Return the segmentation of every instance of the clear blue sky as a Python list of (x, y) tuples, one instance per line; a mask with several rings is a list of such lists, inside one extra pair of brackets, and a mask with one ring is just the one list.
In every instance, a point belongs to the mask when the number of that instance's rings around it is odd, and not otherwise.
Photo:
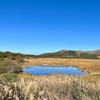
[(0, 0), (0, 51), (8, 51), (25, 53), (32, 54), (41, 54), (39, 53), (58, 51), (63, 49), (72, 50), (95, 50), (100, 49), (100, 0)]

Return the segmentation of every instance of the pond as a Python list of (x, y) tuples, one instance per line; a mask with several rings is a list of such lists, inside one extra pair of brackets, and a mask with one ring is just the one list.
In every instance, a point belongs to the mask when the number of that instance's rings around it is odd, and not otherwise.
[(82, 71), (75, 67), (70, 67), (72, 66), (68, 67), (60, 66), (61, 67), (55, 66), (56, 67), (52, 66), (34, 66), (30, 68), (24, 68), (24, 73), (27, 73), (37, 76), (47, 75), (45, 76), (53, 74), (58, 74), (71, 75), (80, 76), (86, 74), (86, 73)]

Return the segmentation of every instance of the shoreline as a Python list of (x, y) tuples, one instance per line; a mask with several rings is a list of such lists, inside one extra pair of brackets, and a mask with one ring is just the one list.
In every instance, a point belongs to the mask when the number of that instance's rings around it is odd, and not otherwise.
[(55, 58), (28, 58), (30, 59), (25, 59), (25, 63), (22, 64), (27, 67), (36, 66), (60, 66), (58, 67), (63, 66), (67, 66), (65, 67), (69, 66), (73, 66), (78, 68), (83, 71), (90, 73), (100, 73), (100, 60), (98, 59), (69, 59)]

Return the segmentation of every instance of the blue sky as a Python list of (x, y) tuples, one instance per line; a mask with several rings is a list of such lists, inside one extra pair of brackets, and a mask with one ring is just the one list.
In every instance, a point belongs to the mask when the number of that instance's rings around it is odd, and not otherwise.
[(25, 53), (32, 54), (38, 54), (46, 52), (51, 52), (58, 51), (63, 49), (70, 50), (95, 50), (100, 49), (100, 0), (0, 0), (0, 51), (8, 51)]

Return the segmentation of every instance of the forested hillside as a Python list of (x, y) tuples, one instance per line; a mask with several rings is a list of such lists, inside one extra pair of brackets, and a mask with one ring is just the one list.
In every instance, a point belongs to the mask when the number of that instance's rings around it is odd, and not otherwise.
[(48, 57), (61, 58), (73, 58), (86, 59), (98, 59), (100, 55), (98, 50), (97, 52), (95, 51), (89, 51), (91, 52), (87, 51), (89, 52), (82, 51), (78, 51), (66, 50), (62, 50), (57, 52), (51, 53), (47, 53), (39, 55), (38, 57)]

